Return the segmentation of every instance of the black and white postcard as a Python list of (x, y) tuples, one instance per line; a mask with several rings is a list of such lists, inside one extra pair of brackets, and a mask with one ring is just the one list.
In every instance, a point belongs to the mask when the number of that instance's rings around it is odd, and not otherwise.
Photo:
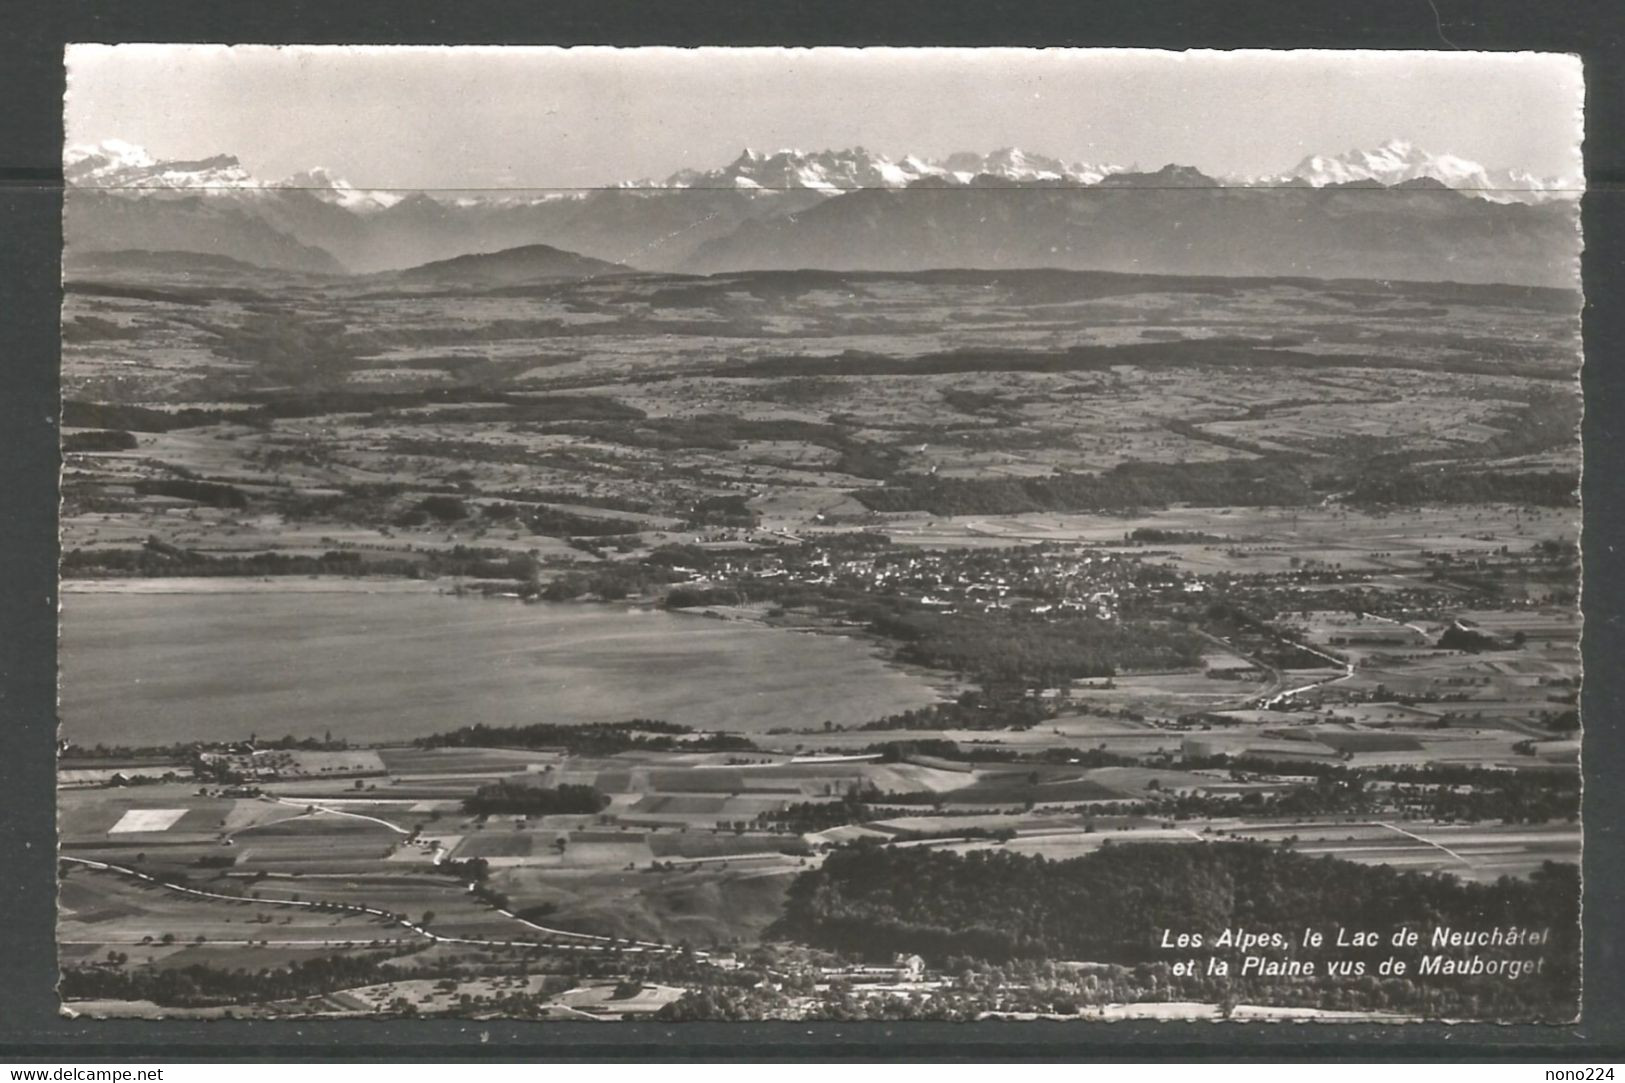
[(459, 48), (76, 45), (67, 50), (63, 290), (58, 928), (62, 1011), (83, 1018), (473, 1017), (546, 1021), (880, 1020), (1571, 1022), (1580, 1016), (1580, 291), (1583, 77), (1577, 58), (1543, 54), (1076, 50)]

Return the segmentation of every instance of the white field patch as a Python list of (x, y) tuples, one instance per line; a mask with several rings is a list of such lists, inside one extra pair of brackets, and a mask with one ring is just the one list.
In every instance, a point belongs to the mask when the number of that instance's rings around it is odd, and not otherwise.
[(187, 809), (130, 809), (125, 812), (117, 823), (108, 829), (108, 834), (147, 832), (159, 832), (168, 830), (186, 814)]

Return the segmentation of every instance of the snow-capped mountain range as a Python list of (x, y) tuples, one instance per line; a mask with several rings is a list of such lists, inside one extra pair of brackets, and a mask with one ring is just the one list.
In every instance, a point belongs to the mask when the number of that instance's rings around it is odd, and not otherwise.
[(64, 154), (64, 179), (70, 187), (138, 188), (151, 189), (208, 188), (241, 189), (263, 187), (262, 183), (243, 168), (236, 157), (224, 154), (198, 160), (157, 160), (140, 146), (119, 140), (107, 140), (94, 145), (68, 147)]
[[(902, 188), (927, 179), (968, 184), (981, 175), (1009, 182), (1062, 182), (1084, 185), (1096, 183), (1123, 167), (1072, 163), (1007, 147), (985, 154), (961, 152), (936, 162), (909, 155), (897, 160), (857, 147), (813, 152), (790, 149), (762, 152), (747, 148), (733, 161), (717, 169), (683, 169), (660, 181), (646, 179), (622, 183), (621, 187), (635, 189), (801, 190), (829, 194), (865, 188)], [(396, 191), (359, 189), (320, 166), (280, 180), (264, 181), (251, 175), (234, 155), (221, 155), (199, 160), (157, 160), (143, 148), (117, 139), (91, 145), (70, 147), (65, 154), (65, 178), (72, 187), (135, 190), (243, 191), (269, 189), (303, 189), (329, 202), (357, 211), (380, 210), (397, 204), (403, 196)], [(467, 195), (455, 197), (462, 204), (475, 201)], [(512, 197), (494, 196), (492, 200), (512, 201)]]
[[(896, 159), (858, 147), (807, 152), (790, 148), (765, 153), (748, 148), (722, 168), (681, 170), (662, 180), (626, 181), (621, 187), (637, 189), (723, 189), (757, 191), (801, 190), (830, 195), (863, 188), (902, 188), (924, 182), (971, 184), (984, 177), (1000, 182), (1095, 185), (1116, 174), (1138, 172), (1137, 167), (1065, 161), (1015, 148), (1002, 148), (987, 154), (960, 152), (935, 161), (911, 155)], [(267, 189), (299, 189), (358, 213), (386, 209), (402, 201), (403, 192), (357, 188), (319, 166), (281, 180), (263, 181), (250, 174), (234, 156), (224, 154), (194, 161), (157, 161), (141, 146), (110, 139), (99, 144), (69, 148), (65, 155), (65, 180), (73, 188), (160, 189), (239, 193)], [(1571, 194), (1575, 184), (1509, 169), (1492, 169), (1455, 155), (1430, 153), (1405, 140), (1392, 140), (1372, 150), (1355, 149), (1336, 156), (1310, 155), (1284, 174), (1216, 178), (1221, 186), (1246, 187), (1290, 184), (1317, 187), (1374, 182), (1388, 186), (1425, 178), (1496, 201), (1532, 201)]]
[(1529, 201), (1575, 194), (1580, 182), (1537, 177), (1525, 171), (1489, 168), (1459, 156), (1431, 154), (1404, 139), (1387, 141), (1374, 150), (1353, 149), (1339, 156), (1308, 155), (1292, 170), (1277, 178), (1261, 178), (1260, 183), (1303, 181), (1315, 187), (1373, 182), (1389, 186), (1429, 178), (1455, 190), (1468, 191), (1494, 201)]
[(720, 169), (678, 171), (662, 182), (636, 181), (628, 187), (671, 188), (800, 189), (832, 193), (864, 188), (901, 188), (927, 180), (968, 183), (983, 175), (1010, 182), (1063, 182), (1093, 184), (1122, 167), (1071, 163), (1006, 147), (987, 154), (959, 152), (937, 162), (909, 155), (897, 160), (857, 147), (848, 149), (811, 152), (787, 149), (764, 153), (747, 148), (733, 161)]
[(264, 182), (245, 169), (235, 155), (223, 154), (199, 160), (157, 160), (141, 146), (118, 140), (108, 140), (94, 145), (69, 147), (64, 154), (64, 179), (70, 187), (136, 190), (169, 190), (191, 192), (223, 192), (238, 195), (276, 189), (298, 189), (312, 192), (325, 201), (356, 211), (380, 210), (398, 203), (403, 196), (396, 192), (359, 190), (319, 165), (279, 181)]

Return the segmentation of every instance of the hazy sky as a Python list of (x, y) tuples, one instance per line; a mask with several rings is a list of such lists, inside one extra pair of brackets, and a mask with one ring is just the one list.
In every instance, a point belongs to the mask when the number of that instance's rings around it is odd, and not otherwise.
[(893, 156), (939, 157), (958, 150), (988, 151), (1009, 145), (1066, 159), (1156, 168), (1171, 161), (1224, 175), (1283, 172), (1309, 153), (1338, 153), (1403, 137), (1430, 151), (1553, 177), (1578, 178), (1582, 78), (1578, 59), (1550, 55), (1466, 53), (1177, 53), (1069, 50), (742, 50), (141, 46), (70, 46), (66, 120), (70, 145), (116, 138), (144, 146), (159, 159), (235, 154), (252, 174), (272, 181), (320, 164), (361, 187), (585, 187), (725, 164), (744, 149), (864, 147)]

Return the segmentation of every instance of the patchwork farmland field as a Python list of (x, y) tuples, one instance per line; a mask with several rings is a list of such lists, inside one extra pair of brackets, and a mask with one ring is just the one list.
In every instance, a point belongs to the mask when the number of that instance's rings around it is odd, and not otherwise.
[[(795, 917), (859, 860), (1014, 861), (1013, 871), (1171, 852), (1267, 854), (1530, 892), (1578, 861), (1578, 640), (1572, 298), (1560, 291), (1304, 280), (1178, 280), (1074, 274), (633, 276), (455, 287), (242, 276), (251, 303), (151, 267), (69, 291), (66, 317), (85, 325), (66, 354), (61, 947), (86, 1011), (147, 1015), (213, 1011), (211, 996), (258, 1017), (468, 1012), (553, 1019), (678, 1018), (744, 972), (778, 975), (771, 1015), (854, 1014), (887, 995), (945, 996), (948, 953), (922, 951), (923, 973), (889, 968), (914, 940), (890, 924), (858, 948)], [(242, 338), (262, 307), (295, 328), (339, 320), (349, 329), (328, 375), (272, 367)], [(206, 992), (235, 971), (278, 976), (277, 995)], [(1088, 962), (1139, 1004), (1129, 950)], [(180, 997), (154, 976), (168, 970), (200, 983)], [(1079, 1004), (1106, 994), (1058, 976)]]

